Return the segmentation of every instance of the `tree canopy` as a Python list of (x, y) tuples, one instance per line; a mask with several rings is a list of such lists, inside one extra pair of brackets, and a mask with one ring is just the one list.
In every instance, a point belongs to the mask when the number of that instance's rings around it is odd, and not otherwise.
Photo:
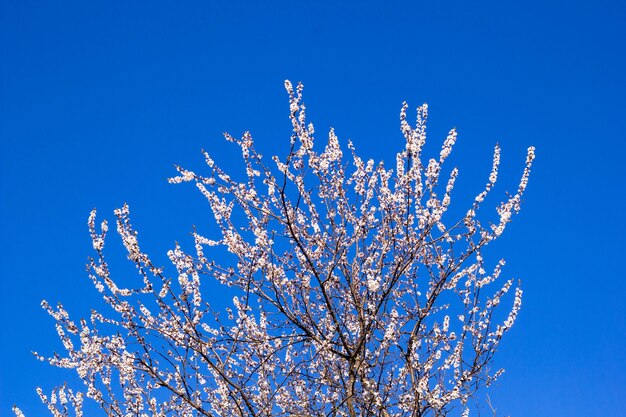
[[(407, 119), (407, 103), (400, 110), (400, 129), (406, 141), (392, 169), (372, 160), (362, 160), (351, 142), (343, 149), (332, 129), (322, 150), (317, 142), (313, 125), (307, 122), (301, 86), (285, 82), (293, 132), (287, 157), (264, 162), (248, 132), (238, 139), (227, 134), (225, 139), (239, 146), (246, 178), (237, 180), (205, 154), (208, 173), (196, 173), (180, 167), (170, 183), (192, 182), (207, 199), (220, 236), (204, 236), (194, 231), (195, 253), (186, 253), (178, 244), (167, 253), (177, 272), (169, 274), (142, 251), (126, 205), (115, 211), (116, 229), (140, 278), (136, 286), (128, 286), (112, 276), (105, 257), (107, 221), (97, 224), (95, 209), (88, 220), (95, 255), (89, 262), (90, 277), (110, 309), (92, 312), (90, 319), (72, 320), (62, 305), (42, 304), (54, 319), (66, 352), (42, 359), (57, 367), (75, 369), (84, 387), (59, 387), (41, 398), (54, 416), (82, 415), (84, 397), (97, 402), (107, 416), (398, 416), (428, 416), (469, 415), (469, 402), (478, 389), (492, 382), (503, 372), (490, 366), (502, 337), (513, 326), (521, 306), (522, 290), (511, 280), (500, 280), (504, 260), (489, 266), (482, 249), (500, 236), (520, 206), (535, 153), (530, 146), (517, 190), (496, 207), (496, 222), (479, 221), (479, 208), (497, 181), (501, 148), (495, 147), (490, 175), (470, 206), (457, 218), (448, 215), (459, 170), (455, 168), (444, 178), (442, 168), (457, 139), (457, 131), (450, 130), (437, 157), (424, 158), (428, 105), (419, 106), (414, 126)], [(231, 308), (219, 311), (203, 288), (210, 279), (236, 291)], [(498, 305), (510, 293), (502, 314)]]

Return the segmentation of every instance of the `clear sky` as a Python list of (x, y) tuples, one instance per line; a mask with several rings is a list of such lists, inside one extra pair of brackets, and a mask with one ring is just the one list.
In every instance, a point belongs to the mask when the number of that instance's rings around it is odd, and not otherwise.
[[(490, 394), (499, 416), (582, 417), (626, 415), (625, 237), (626, 5), (619, 1), (409, 1), (334, 1), (330, 2), (266, 1), (150, 2), (1, 0), (0, 101), (0, 281), (0, 415), (6, 416), (15, 402), (32, 417), (43, 414), (33, 389), (73, 380), (69, 371), (57, 370), (35, 360), (30, 351), (48, 354), (61, 349), (51, 320), (39, 306), (40, 300), (61, 301), (79, 318), (99, 299), (83, 268), (91, 249), (85, 221), (92, 207), (111, 220), (113, 209), (128, 201), (143, 244), (164, 266), (168, 262), (165, 253), (177, 241), (189, 246), (192, 224), (210, 232), (211, 217), (200, 195), (191, 186), (167, 185), (166, 178), (174, 173), (173, 164), (201, 167), (203, 147), (228, 167), (235, 169), (235, 151), (220, 138), (224, 130), (236, 135), (250, 129), (264, 154), (285, 153), (290, 129), (283, 80), (303, 81), (309, 117), (322, 138), (331, 125), (342, 140), (352, 139), (365, 156), (389, 161), (403, 144), (398, 122), (399, 107), (404, 99), (414, 108), (425, 101), (430, 105), (429, 148), (435, 150), (449, 128), (457, 126), (460, 138), (452, 160), (461, 170), (457, 188), (461, 194), (477, 192), (488, 174), (492, 148), (498, 141), (503, 150), (501, 195), (515, 187), (529, 145), (536, 146), (537, 159), (522, 211), (489, 253), (507, 258), (506, 276), (522, 279), (525, 296), (520, 319), (501, 346), (497, 363), (508, 370)], [(121, 245), (113, 236), (110, 247)]]

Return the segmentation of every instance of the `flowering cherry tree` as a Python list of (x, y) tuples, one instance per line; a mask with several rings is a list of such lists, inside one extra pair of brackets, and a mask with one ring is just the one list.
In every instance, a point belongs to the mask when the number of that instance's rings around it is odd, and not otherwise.
[[(427, 105), (418, 108), (415, 127), (407, 121), (407, 104), (402, 105), (399, 123), (407, 145), (397, 154), (395, 169), (360, 158), (351, 142), (344, 150), (331, 129), (324, 150), (316, 150), (313, 125), (306, 122), (301, 86), (286, 82), (293, 130), (288, 156), (265, 164), (248, 132), (239, 139), (226, 135), (227, 140), (239, 145), (246, 174), (243, 181), (234, 180), (206, 154), (207, 174), (199, 174), (179, 167), (171, 183), (191, 182), (205, 195), (221, 234), (209, 238), (194, 232), (195, 253), (186, 253), (177, 245), (167, 253), (177, 272), (168, 276), (142, 249), (130, 221), (128, 205), (115, 211), (116, 229), (140, 278), (137, 285), (127, 288), (111, 275), (104, 253), (108, 223), (96, 224), (96, 211), (91, 212), (88, 223), (96, 255), (88, 264), (92, 281), (109, 306), (108, 313), (94, 311), (88, 320), (73, 321), (62, 306), (42, 304), (54, 319), (66, 353), (42, 359), (57, 367), (74, 369), (85, 386), (80, 390), (58, 387), (50, 394), (38, 393), (54, 417), (83, 414), (83, 399), (97, 402), (107, 416), (382, 416), (468, 416), (470, 400), (478, 389), (493, 382), (502, 371), (489, 367), (504, 333), (512, 327), (521, 306), (522, 290), (511, 281), (499, 280), (504, 260), (489, 268), (482, 256), (484, 247), (499, 237), (520, 206), (535, 153), (531, 146), (517, 191), (496, 207), (497, 215), (492, 223), (482, 224), (477, 217), (480, 206), (497, 181), (501, 150), (495, 146), (492, 169), (485, 186), (457, 219), (447, 219), (458, 169), (442, 179), (442, 167), (458, 138), (455, 129), (449, 132), (438, 156), (425, 162), (422, 153), (426, 138)], [(231, 307), (219, 312), (202, 290), (212, 280), (235, 292)], [(502, 312), (498, 306), (511, 291)]]

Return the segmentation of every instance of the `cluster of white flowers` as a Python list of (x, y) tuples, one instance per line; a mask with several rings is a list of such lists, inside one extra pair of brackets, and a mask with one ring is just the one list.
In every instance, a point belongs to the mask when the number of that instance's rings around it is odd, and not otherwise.
[[(439, 185), (445, 162), (457, 141), (457, 130), (450, 131), (437, 158), (424, 163), (422, 154), (426, 138), (427, 105), (419, 107), (414, 128), (407, 120), (407, 104), (402, 105), (400, 120), (406, 146), (396, 157), (395, 170), (386, 169), (383, 163), (362, 160), (350, 142), (351, 161), (346, 162), (338, 138), (331, 129), (325, 149), (316, 152), (315, 129), (306, 120), (301, 87), (286, 82), (292, 127), (291, 150), (285, 159), (273, 157), (274, 167), (265, 165), (248, 132), (240, 140), (227, 135), (227, 139), (240, 147), (247, 177), (242, 183), (224, 171), (206, 154), (209, 175), (202, 176), (181, 167), (171, 183), (193, 182), (206, 198), (221, 233), (211, 239), (194, 232), (195, 254), (186, 254), (178, 244), (167, 254), (175, 267), (175, 277), (165, 275), (140, 248), (137, 232), (131, 227), (128, 205), (116, 211), (117, 231), (141, 279), (139, 284), (121, 288), (111, 275), (103, 253), (107, 223), (96, 230), (96, 212), (90, 214), (88, 224), (97, 256), (90, 261), (91, 278), (112, 310), (107, 314), (94, 311), (89, 322), (73, 323), (61, 305), (56, 310), (46, 304), (68, 355), (49, 358), (50, 364), (75, 369), (85, 385), (85, 397), (96, 401), (108, 416), (382, 416), (386, 417), (468, 415), (468, 403), (476, 389), (494, 380), (500, 373), (491, 374), (488, 366), (504, 333), (513, 325), (521, 304), (521, 290), (517, 288), (508, 318), (500, 326), (492, 321), (493, 313), (513, 283), (510, 279), (496, 292), (487, 289), (501, 274), (504, 261), (497, 263), (490, 275), (481, 248), (500, 236), (514, 213), (518, 212), (535, 152), (531, 147), (517, 193), (497, 208), (498, 222), (485, 228), (477, 218), (480, 206), (496, 183), (501, 151), (497, 145), (487, 183), (463, 218), (447, 221), (458, 169), (452, 169), (447, 180)], [(69, 415), (68, 406), (74, 406), (76, 416), (81, 416), (83, 394), (62, 387), (42, 399), (55, 417)], [(215, 311), (204, 292), (220, 283), (239, 293), (225, 312)]]

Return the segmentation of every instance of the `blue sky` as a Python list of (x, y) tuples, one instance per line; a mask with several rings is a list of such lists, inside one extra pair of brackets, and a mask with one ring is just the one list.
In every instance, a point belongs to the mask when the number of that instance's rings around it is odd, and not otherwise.
[(425, 101), (430, 105), (429, 141), (433, 152), (452, 126), (459, 129), (459, 142), (451, 158), (461, 171), (458, 193), (475, 193), (488, 175), (491, 150), (497, 141), (503, 148), (502, 180), (497, 192), (514, 189), (529, 144), (537, 147), (537, 160), (521, 214), (490, 251), (507, 259), (506, 276), (522, 279), (525, 295), (522, 314), (502, 345), (497, 362), (508, 370), (490, 394), (499, 415), (592, 417), (626, 415), (626, 349), (624, 252), (626, 91), (626, 5), (617, 1), (356, 2), (240, 1), (180, 2), (1, 1), (0, 100), (0, 277), (1, 283), (0, 416), (16, 402), (31, 416), (42, 415), (34, 389), (72, 380), (70, 373), (48, 367), (32, 358), (32, 349), (47, 354), (61, 349), (51, 320), (39, 306), (40, 300), (61, 301), (77, 316), (86, 315), (98, 299), (83, 269), (91, 248), (85, 221), (91, 208), (98, 207), (100, 215), (112, 219), (112, 210), (128, 201), (143, 244), (163, 264), (167, 263), (165, 252), (177, 241), (188, 245), (192, 224), (211, 232), (211, 217), (200, 195), (191, 187), (167, 185), (175, 164), (200, 168), (203, 148), (234, 170), (236, 149), (225, 145), (220, 133), (250, 130), (264, 154), (284, 154), (290, 131), (283, 79), (304, 82), (308, 114), (321, 136), (332, 125), (343, 142), (350, 137), (365, 156), (389, 161), (403, 144), (397, 117), (403, 99), (414, 108)]

